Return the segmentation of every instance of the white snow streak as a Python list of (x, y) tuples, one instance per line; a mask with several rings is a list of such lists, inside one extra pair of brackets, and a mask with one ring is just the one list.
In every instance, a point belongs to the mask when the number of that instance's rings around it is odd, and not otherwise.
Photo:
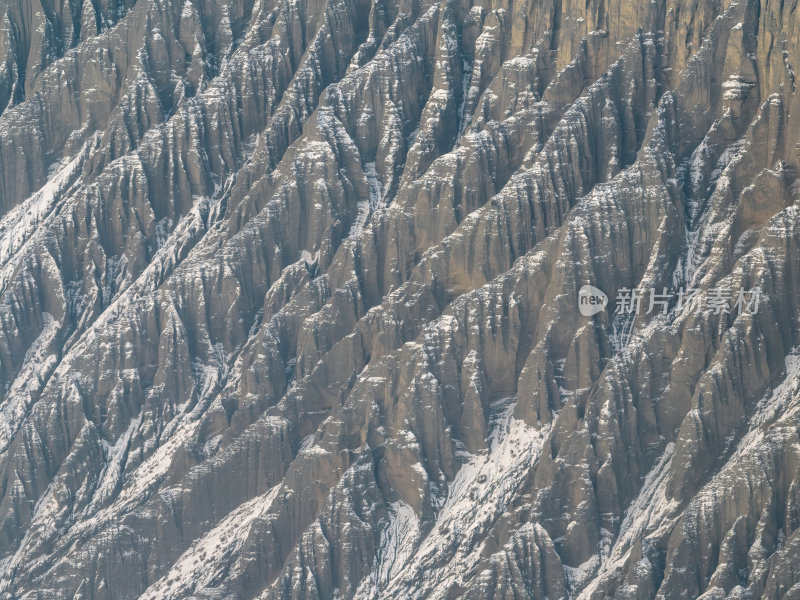
[(268, 514), (273, 501), (281, 487), (275, 486), (267, 492), (240, 505), (220, 521), (216, 526), (194, 542), (173, 565), (169, 572), (151, 586), (140, 596), (140, 600), (168, 598), (194, 593), (198, 590), (213, 591), (214, 583), (221, 583), (229, 570), (236, 568), (234, 562), (245, 542), (253, 521)]
[[(360, 589), (357, 598), (391, 597), (398, 595), (410, 598), (442, 598), (452, 584), (460, 582), (481, 559), (483, 537), (498, 517), (502, 515), (530, 468), (537, 460), (550, 429), (550, 425), (537, 430), (512, 417), (514, 404), (505, 399), (496, 403), (502, 409), (498, 417), (493, 420), (493, 429), (489, 435), (489, 453), (477, 455), (462, 452), (465, 461), (448, 489), (447, 496), (432, 528), (415, 548), (415, 535), (405, 535), (403, 546), (391, 548), (396, 563), (391, 568), (391, 579), (387, 587)], [(395, 516), (389, 527), (400, 528), (400, 516)]]
[(50, 180), (35, 193), (10, 211), (0, 219), (0, 294), (4, 291), (16, 266), (16, 261), (11, 260), (19, 255), (19, 253), (38, 228), (52, 213), (64, 191), (72, 184), (82, 164), (89, 142), (70, 162), (56, 172)]

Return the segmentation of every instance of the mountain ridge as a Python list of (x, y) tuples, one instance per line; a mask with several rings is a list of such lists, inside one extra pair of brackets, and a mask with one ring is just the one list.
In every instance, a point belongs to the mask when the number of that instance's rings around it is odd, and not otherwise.
[[(739, 2), (365, 2), (358, 0), (95, 1), (0, 0), (0, 413), (0, 592), (7, 598), (781, 598), (800, 594), (794, 563), (798, 536), (797, 350), (798, 342), (798, 109), (793, 66), (800, 58), (796, 5), (768, 0)], [(594, 284), (614, 299), (622, 289), (762, 290), (758, 311), (694, 312), (580, 315), (576, 295), (583, 284)]]

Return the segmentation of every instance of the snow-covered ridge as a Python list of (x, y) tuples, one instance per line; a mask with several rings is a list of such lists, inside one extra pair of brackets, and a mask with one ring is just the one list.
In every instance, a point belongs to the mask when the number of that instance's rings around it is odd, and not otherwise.
[(500, 401), (501, 409), (491, 428), (488, 453), (477, 455), (462, 452), (463, 463), (452, 483), (448, 486), (445, 499), (430, 530), (419, 540), (416, 521), (406, 510), (394, 510), (381, 539), (386, 541), (386, 549), (380, 554), (376, 570), (377, 574), (390, 577), (387, 583), (378, 575), (360, 589), (357, 598), (393, 597), (399, 595), (410, 598), (444, 598), (450, 586), (468, 575), (481, 558), (481, 539), (507, 507), (528, 471), (538, 458), (551, 426), (536, 429), (513, 417), (515, 402)]
[(235, 566), (232, 562), (245, 542), (250, 526), (254, 520), (268, 515), (273, 500), (280, 490), (280, 486), (276, 486), (269, 491), (242, 504), (232, 511), (202, 537), (194, 542), (172, 566), (168, 573), (149, 587), (145, 593), (140, 596), (141, 600), (158, 600), (182, 596), (188, 594), (202, 593), (213, 594), (215, 589)]
[(14, 257), (18, 255), (33, 235), (55, 211), (64, 193), (76, 180), (80, 174), (81, 167), (88, 153), (88, 149), (95, 141), (96, 137), (84, 145), (83, 149), (63, 166), (59, 166), (43, 186), (26, 200), (11, 210), (0, 219), (0, 295), (4, 291), (15, 267)]

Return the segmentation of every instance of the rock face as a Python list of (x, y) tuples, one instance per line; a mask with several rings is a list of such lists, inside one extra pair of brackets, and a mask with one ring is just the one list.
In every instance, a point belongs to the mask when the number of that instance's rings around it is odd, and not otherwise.
[[(0, 0), (0, 597), (11, 599), (557, 599), (800, 598), (800, 99), (794, 68), (800, 64), (800, 20), (796, 1), (760, 0), (507, 0)], [(710, 298), (718, 290), (761, 290), (758, 306), (713, 309), (613, 312), (615, 299), (628, 289), (689, 290)], [(578, 311), (578, 290), (589, 283), (609, 294), (609, 309), (587, 318)]]

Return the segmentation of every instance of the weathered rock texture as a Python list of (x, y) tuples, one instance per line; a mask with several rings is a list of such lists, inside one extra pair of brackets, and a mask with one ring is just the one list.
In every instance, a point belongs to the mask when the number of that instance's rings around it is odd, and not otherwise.
[[(800, 64), (800, 21), (796, 0), (442, 0), (0, 0), (0, 597), (12, 599), (254, 598), (267, 599), (800, 598), (800, 100), (794, 68)], [(614, 297), (624, 288), (763, 289), (758, 311), (649, 314), (583, 317), (577, 310), (577, 289), (590, 282)]]

